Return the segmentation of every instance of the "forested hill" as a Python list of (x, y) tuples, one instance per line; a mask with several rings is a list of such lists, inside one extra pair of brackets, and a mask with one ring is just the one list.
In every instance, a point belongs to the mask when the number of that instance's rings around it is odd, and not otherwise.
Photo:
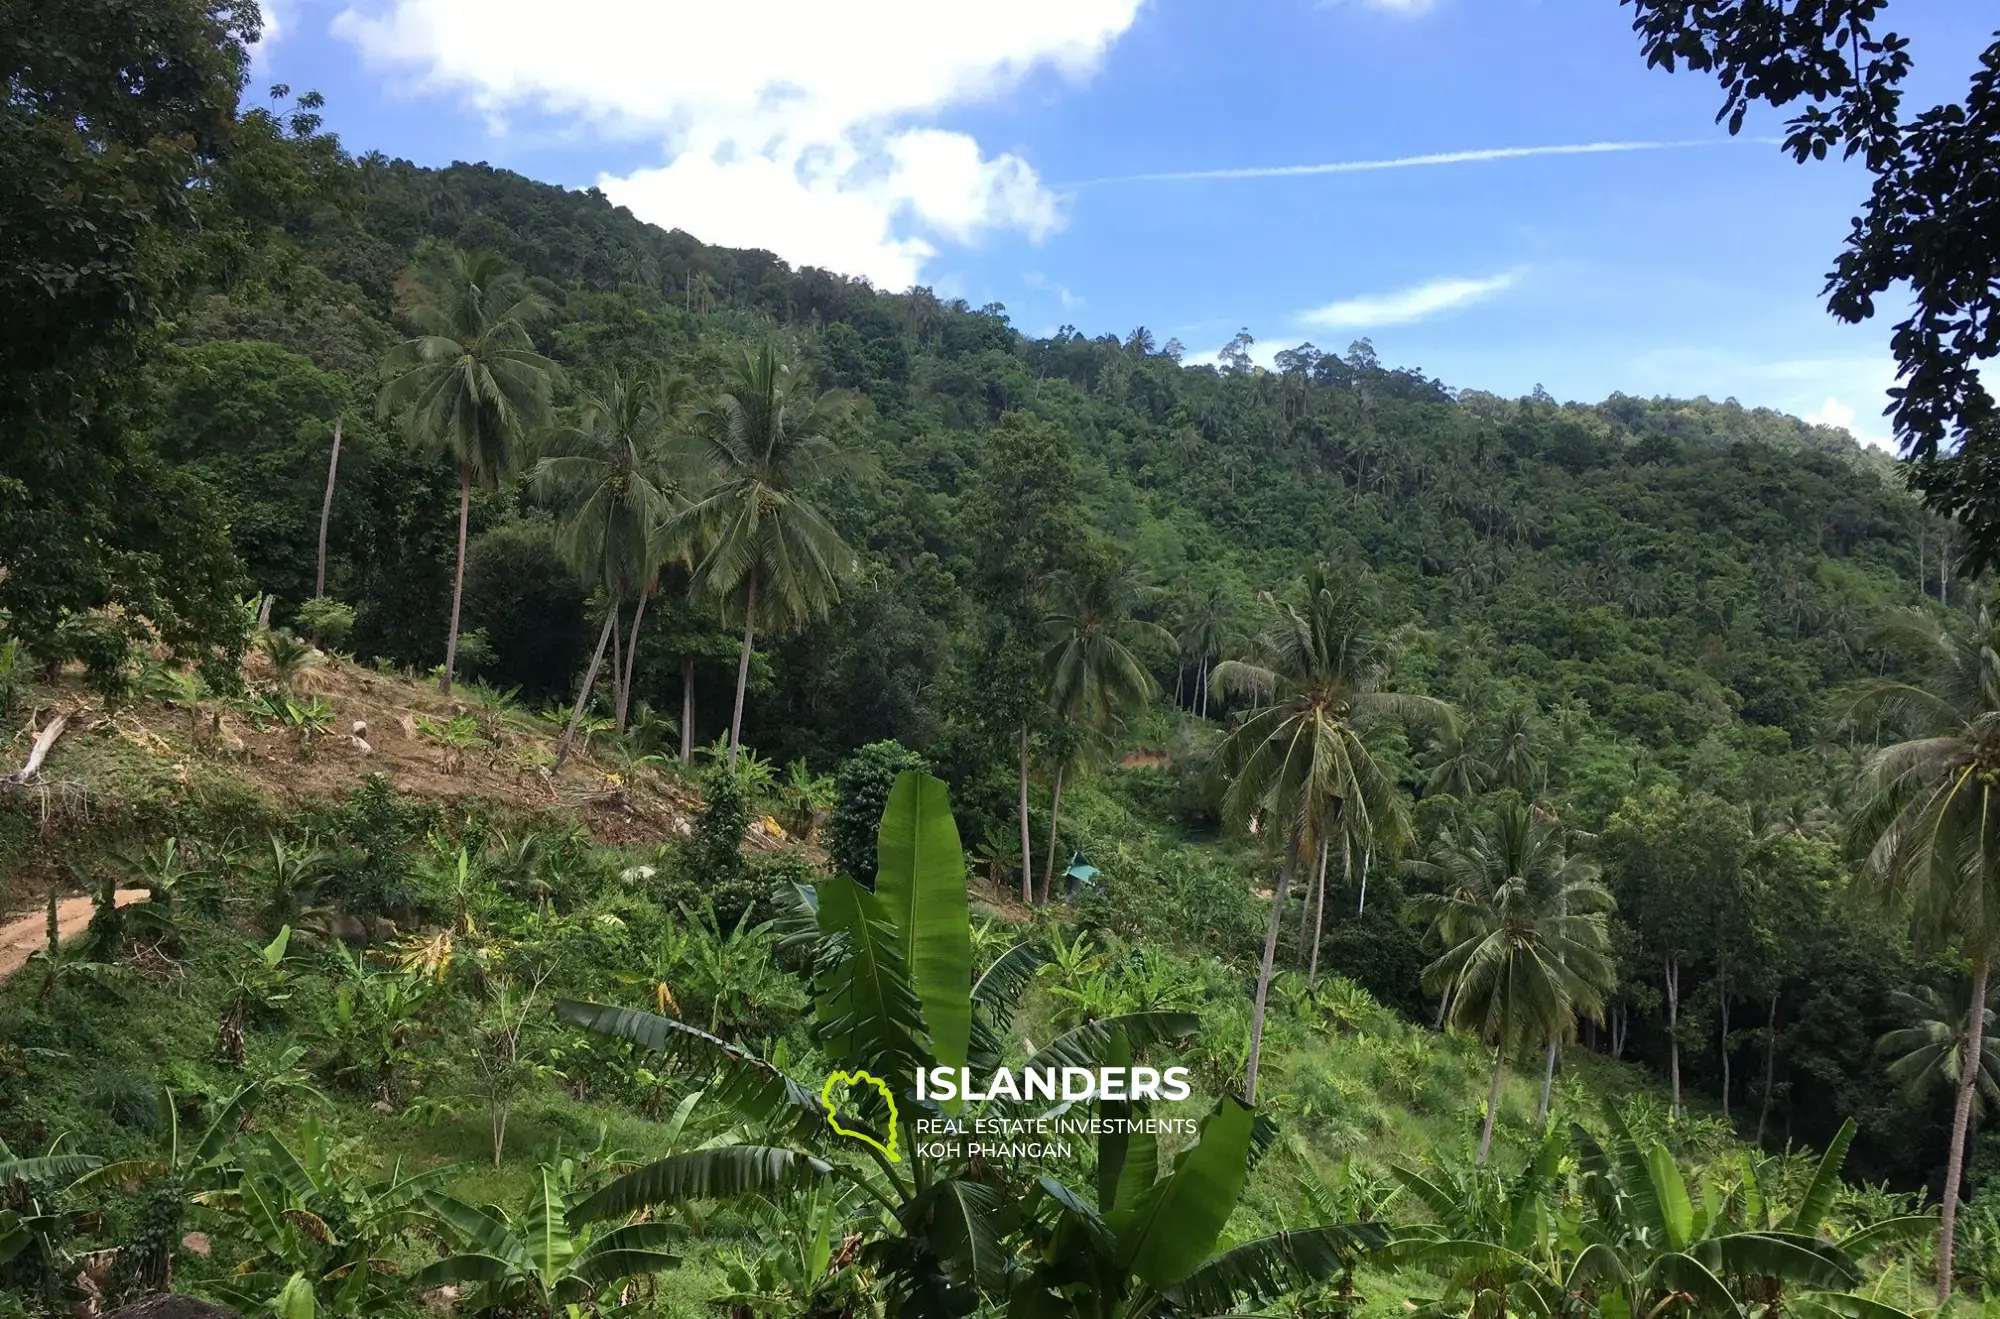
[[(920, 289), (896, 293), (643, 224), (606, 201), (477, 165), (435, 170), (342, 151), (306, 108), (249, 114), (201, 192), (171, 319), (114, 396), (144, 446), (115, 467), (127, 507), (153, 510), (138, 552), (58, 570), (32, 543), (117, 506), (103, 491), (27, 474), (37, 502), (1, 540), (16, 633), (44, 664), (80, 659), (105, 678), (124, 655), (98, 626), (49, 605), (101, 569), (103, 598), (167, 620), (168, 641), (202, 636), (195, 582), (271, 594), (282, 626), (312, 594), (332, 432), (343, 436), (330, 522), (327, 593), (357, 611), (346, 645), (358, 658), (427, 671), (441, 662), (455, 555), (458, 472), (413, 450), (376, 407), (413, 263), (434, 247), (493, 252), (523, 268), (554, 313), (533, 326), (535, 346), (565, 370), (556, 420), (611, 378), (673, 371), (708, 389), (731, 354), (772, 341), (863, 401), (847, 428), (873, 465), (831, 477), (818, 500), (857, 557), (828, 618), (758, 639), (743, 737), (766, 761), (828, 768), (856, 747), (890, 738), (922, 751), (952, 789), (966, 841), (998, 869), (1017, 865), (1018, 730), (1027, 722), (1039, 848), (1055, 766), (1077, 759), (1072, 731), (1045, 719), (1024, 648), (1023, 582), (1067, 575), (1103, 584), (1159, 628), (1134, 636), (1166, 700), (1122, 729), (1123, 748), (1167, 749), (1170, 768), (1109, 796), (1080, 782), (1056, 852), (1137, 849), (1166, 873), (1184, 842), (1215, 840), (1217, 791), (1206, 764), (1230, 707), (1203, 682), (1319, 564), (1363, 594), (1371, 626), (1391, 642), (1393, 686), (1446, 698), (1465, 717), (1458, 732), (1382, 735), (1376, 752), (1414, 800), (1418, 853), (1486, 789), (1529, 795), (1598, 853), (1619, 903), (1620, 982), (1595, 1048), (1667, 1067), (1663, 966), (1677, 978), (1683, 1075), (1770, 1140), (1828, 1138), (1845, 1115), (1862, 1119), (1856, 1169), (1915, 1184), (1938, 1166), (1943, 1099), (1904, 1100), (1880, 1072), (1872, 1041), (1901, 1020), (1888, 995), (1921, 979), (1901, 934), (1847, 905), (1836, 828), (1860, 754), (1833, 722), (1837, 689), (1893, 663), (1874, 639), (1893, 610), (1961, 590), (1937, 579), (1938, 535), (1880, 457), (1794, 418), (1703, 400), (1510, 401), (1380, 362), (1365, 341), (1331, 353), (1301, 344), (1261, 370), (1234, 344), (1219, 368), (1187, 366), (1152, 334), (1023, 336), (998, 306), (972, 308)], [(573, 696), (606, 612), (558, 551), (554, 512), (516, 475), (473, 494), (459, 672), (549, 706)], [(649, 603), (632, 685), (639, 712), (680, 712), (692, 676), (697, 743), (727, 731), (741, 623), (690, 599), (673, 567)], [(1415, 983), (1426, 954), (1393, 868), (1380, 867), (1364, 913), (1338, 922), (1331, 964), (1414, 1016), (1433, 1010)], [(1252, 854), (1217, 848), (1232, 893), (1267, 872)], [(1230, 928), (1213, 952), (1244, 965), (1262, 934)], [(1159, 891), (1124, 899), (1159, 916)]]

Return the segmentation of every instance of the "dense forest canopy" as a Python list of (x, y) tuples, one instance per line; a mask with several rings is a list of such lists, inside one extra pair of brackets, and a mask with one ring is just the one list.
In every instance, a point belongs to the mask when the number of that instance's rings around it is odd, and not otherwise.
[[(1053, 901), (1072, 857), (1094, 877), (1076, 912), (1098, 936), (1256, 984), (1240, 1026), (1252, 1103), (1275, 961), (1402, 1014), (1394, 1032), (1451, 1023), (1493, 1068), (1477, 1163), (1487, 1162), (1507, 1062), (1568, 1044), (1642, 1066), (1757, 1147), (1832, 1146), (1858, 1177), (1956, 1198), (1966, 1018), (1983, 1023), (1992, 942), (1907, 916), (1943, 869), (1984, 874), (1988, 826), (1911, 787), (1991, 771), (1979, 730), (1992, 713), (1987, 579), (1961, 574), (1962, 534), (1907, 493), (1896, 465), (1840, 432), (1730, 400), (1503, 398), (1380, 361), (1370, 343), (1291, 347), (1257, 368), (1243, 334), (1216, 366), (1190, 366), (1151, 333), (1023, 335), (1001, 307), (891, 290), (646, 224), (607, 200), (472, 163), (437, 170), (352, 150), (324, 130), (317, 96), (272, 88), (270, 107), (240, 105), (255, 6), (84, 0), (2, 20), (11, 90), (0, 119), (0, 614), (1, 710), (28, 681), (82, 680), (106, 703), (147, 699), (167, 668), (190, 710), (241, 691), (252, 638), (283, 706), (317, 646), (365, 667), (516, 693), (563, 731), (547, 781), (598, 734), (671, 771), (714, 742), (703, 828), (674, 863), (702, 877), (711, 935), (791, 884), (738, 879), (749, 808), (785, 800), (854, 880), (826, 879), (805, 922), (836, 951), (867, 941), (878, 821), (921, 798), (1024, 919)], [(318, 822), (359, 874), (347, 918), (423, 910), (364, 834), (400, 808), (365, 795)], [(746, 1007), (717, 990), (707, 1029), (783, 1035), (782, 992)], [(494, 1032), (512, 1066), (528, 1009), (498, 994)], [(1969, 1175), (1983, 1186), (1999, 1147), (1973, 1134)], [(1962, 850), (1908, 859), (1924, 830)], [(456, 843), (461, 884), (490, 839)], [(782, 1149), (758, 1157), (780, 1181), (799, 1169)], [(914, 958), (909, 993), (942, 1002)], [(824, 1022), (812, 1058), (842, 1061)], [(383, 1062), (380, 1104), (405, 1103)], [(294, 874), (275, 835), (274, 883)]]

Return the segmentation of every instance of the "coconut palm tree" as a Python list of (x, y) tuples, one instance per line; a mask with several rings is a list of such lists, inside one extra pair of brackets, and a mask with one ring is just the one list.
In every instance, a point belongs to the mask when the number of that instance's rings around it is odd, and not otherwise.
[(1221, 745), (1220, 759), (1228, 779), (1224, 812), (1241, 825), (1256, 819), (1279, 841), (1279, 870), (1253, 1009), (1245, 1095), (1254, 1105), (1265, 1012), (1286, 892), (1299, 857), (1314, 855), (1321, 835), (1331, 827), (1377, 854), (1393, 854), (1408, 837), (1408, 813), (1394, 782), (1373, 757), (1366, 738), (1371, 729), (1393, 719), (1427, 726), (1450, 722), (1450, 707), (1431, 697), (1385, 690), (1386, 652), (1383, 640), (1368, 628), (1359, 599), (1341, 586), (1331, 568), (1322, 563), (1309, 574), (1303, 607), (1273, 603), (1270, 621), (1248, 658), (1218, 663), (1210, 681), (1218, 691), (1242, 694), (1252, 705)]
[(534, 350), (528, 329), (549, 314), (548, 304), (530, 290), (519, 271), (494, 253), (439, 249), (426, 256), (409, 276), (402, 314), (416, 334), (391, 350), (384, 361), (390, 378), (377, 397), (381, 415), (397, 417), (411, 442), (426, 452), (453, 462), (460, 479), (457, 555), (442, 690), (451, 692), (456, 663), (470, 499), (473, 487), (495, 488), (515, 472), (529, 439), (545, 424), (560, 370)]
[[(1890, 1006), (1908, 1021), (1908, 1025), (1886, 1033), (1877, 1040), (1877, 1052), (1890, 1059), (1885, 1074), (1903, 1085), (1908, 1098), (1921, 1102), (1938, 1088), (1949, 1087), (1956, 1092), (1963, 1075), (1971, 1029), (1970, 986), (1967, 980), (1955, 980), (1946, 993), (1929, 986), (1891, 993)], [(2000, 1101), (2000, 1035), (1994, 1034), (1994, 991), (1989, 989), (1981, 1030), (1981, 1063), (1974, 1097), (1975, 1116), (1981, 1115), (1989, 1104)]]
[(843, 391), (816, 392), (806, 368), (782, 357), (769, 342), (731, 362), (722, 393), (694, 413), (692, 430), (676, 446), (700, 492), (666, 528), (670, 542), (704, 545), (690, 583), (695, 594), (730, 601), (743, 618), (743, 632), (730, 733), (730, 765), (738, 756), (749, 665), (760, 616), (770, 630), (829, 612), (840, 580), (852, 571), (854, 554), (805, 492), (822, 479), (861, 465), (860, 452), (843, 447), (834, 436), (855, 410), (857, 398)]
[[(566, 760), (624, 604), (636, 601), (632, 626), (634, 652), (645, 598), (670, 550), (665, 531), (674, 511), (674, 488), (660, 461), (660, 447), (685, 388), (676, 376), (637, 381), (613, 371), (604, 389), (584, 399), (580, 423), (557, 434), (530, 473), (530, 488), (565, 511), (557, 535), (558, 551), (587, 584), (602, 591), (607, 601), (604, 625), (558, 751), (557, 767)], [(622, 708), (630, 662), (624, 655), (612, 658)]]
[(1598, 1018), (1606, 995), (1616, 984), (1606, 923), (1613, 901), (1591, 865), (1565, 853), (1559, 827), (1518, 802), (1507, 802), (1484, 824), (1462, 826), (1420, 869), (1439, 883), (1441, 891), (1412, 899), (1412, 910), (1429, 919), (1445, 950), (1423, 972), (1424, 988), (1447, 997), (1451, 1022), (1476, 1035), (1496, 1051), (1477, 1162), (1484, 1164), (1489, 1154), (1507, 1052), (1525, 1046), (1545, 1047), (1572, 1035), (1578, 1015)]
[[(1910, 610), (1884, 631), (1885, 642), (1909, 653), (1920, 676), (1916, 681), (1873, 680), (1858, 686), (1847, 713), (1850, 724), (1891, 728), (1903, 738), (1873, 753), (1862, 772), (1863, 801), (1853, 822), (1854, 837), (1869, 848), (1857, 881), (1879, 899), (1911, 913), (1920, 932), (1937, 943), (1955, 946), (1971, 964), (1970, 1002), (1986, 1003), (1996, 956), (2000, 956), (2000, 628), (1984, 608), (1972, 624), (1948, 623), (1932, 614)], [(1960, 1068), (1941, 1211), (1937, 1285), (1939, 1306), (1950, 1298), (1956, 1214), (1979, 1068)], [(1970, 1013), (1965, 1055), (1983, 1057), (1986, 1013)]]
[(1208, 715), (1209, 667), (1231, 641), (1234, 616), (1233, 603), (1221, 587), (1211, 586), (1203, 594), (1183, 602), (1175, 621), (1175, 638), (1184, 664), (1191, 659), (1197, 666), (1194, 713), (1203, 719)]
[[(1064, 729), (1081, 735), (1067, 740), (1081, 747), (1100, 740), (1127, 715), (1144, 709), (1155, 693), (1154, 680), (1134, 649), (1150, 638), (1171, 641), (1162, 628), (1132, 616), (1138, 587), (1127, 572), (1063, 573), (1053, 585), (1051, 607), (1045, 619), (1045, 647), (1041, 660), (1048, 703)], [(1052, 781), (1049, 847), (1040, 898), (1046, 903), (1052, 885), (1063, 780), (1071, 757), (1058, 757)]]

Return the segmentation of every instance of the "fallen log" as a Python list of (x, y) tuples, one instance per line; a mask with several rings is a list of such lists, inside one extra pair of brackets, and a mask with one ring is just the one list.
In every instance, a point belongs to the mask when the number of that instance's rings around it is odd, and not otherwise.
[(41, 732), (32, 747), (28, 760), (20, 769), (0, 778), (0, 787), (14, 787), (24, 785), (36, 777), (45, 758), (52, 746), (65, 730), (69, 721), (69, 714), (58, 714)]

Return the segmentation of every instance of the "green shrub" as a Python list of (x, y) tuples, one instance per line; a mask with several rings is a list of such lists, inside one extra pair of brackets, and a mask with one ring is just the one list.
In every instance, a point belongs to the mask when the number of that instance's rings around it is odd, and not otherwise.
[(356, 616), (354, 608), (330, 597), (321, 597), (304, 601), (297, 610), (297, 622), (312, 638), (315, 644), (323, 648), (334, 648), (343, 644), (352, 632)]
[(877, 864), (876, 843), (882, 813), (898, 773), (908, 769), (930, 771), (925, 758), (891, 739), (863, 745), (837, 768), (835, 786), (835, 804), (827, 829), (827, 847), (837, 870), (871, 885)]

